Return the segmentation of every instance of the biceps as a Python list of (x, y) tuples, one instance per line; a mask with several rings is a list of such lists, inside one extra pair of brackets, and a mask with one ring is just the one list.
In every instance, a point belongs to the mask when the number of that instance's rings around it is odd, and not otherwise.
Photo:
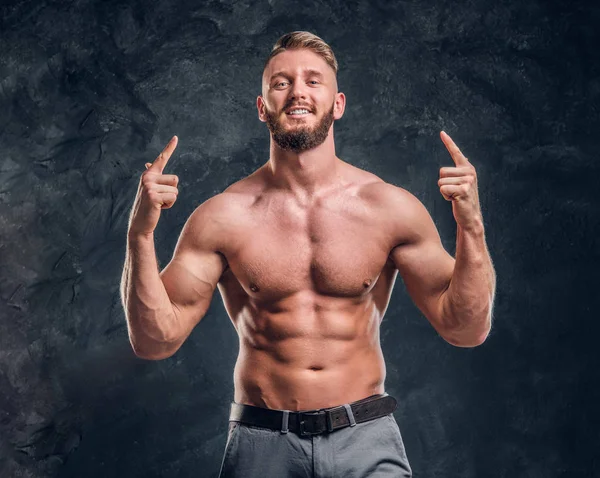
[(201, 319), (208, 309), (217, 284), (225, 266), (225, 259), (218, 252), (178, 251), (170, 262), (160, 274), (178, 319), (184, 329), (182, 333), (187, 337), (193, 328)]
[(443, 294), (448, 287), (453, 273), (455, 260), (443, 247), (440, 241), (432, 238), (415, 244), (400, 245), (393, 249), (391, 256), (402, 278), (408, 292), (415, 304), (428, 319), (437, 330), (441, 324), (441, 299)]

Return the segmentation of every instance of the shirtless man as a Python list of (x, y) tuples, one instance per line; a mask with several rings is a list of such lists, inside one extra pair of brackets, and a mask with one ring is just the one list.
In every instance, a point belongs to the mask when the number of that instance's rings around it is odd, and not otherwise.
[(459, 347), (472, 347), (484, 342), (490, 330), (496, 276), (486, 246), (474, 168), (445, 132), (440, 135), (456, 166), (440, 168), (439, 188), (451, 205), (457, 224), (456, 260), (444, 250), (434, 223), (422, 203), (410, 193), (339, 159), (334, 152), (333, 122), (343, 116), (346, 99), (337, 86), (337, 62), (327, 43), (309, 32), (296, 32), (282, 36), (274, 47), (263, 71), (262, 95), (257, 98), (258, 118), (267, 123), (271, 136), (269, 160), (256, 171), (200, 205), (185, 224), (170, 263), (159, 274), (153, 236), (162, 209), (170, 208), (176, 200), (178, 177), (162, 173), (178, 142), (175, 136), (142, 176), (129, 223), (127, 254), (121, 287), (131, 344), (137, 356), (154, 361), (173, 356), (205, 314), (217, 285), (229, 316), (239, 336), (239, 353), (234, 372), (234, 401), (231, 405), (229, 433), (221, 467), (221, 477), (281, 477), (294, 476), (345, 477), (412, 476), (397, 423), (392, 413), (397, 402), (384, 391), (385, 365), (378, 332), (398, 271), (412, 299), (438, 333), (448, 342)]

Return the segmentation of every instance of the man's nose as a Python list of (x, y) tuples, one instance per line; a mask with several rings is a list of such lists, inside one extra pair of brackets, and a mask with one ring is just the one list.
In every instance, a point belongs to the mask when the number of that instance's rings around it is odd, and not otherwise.
[(293, 99), (302, 98), (306, 98), (306, 85), (301, 81), (294, 81), (291, 88), (290, 89), (290, 98)]

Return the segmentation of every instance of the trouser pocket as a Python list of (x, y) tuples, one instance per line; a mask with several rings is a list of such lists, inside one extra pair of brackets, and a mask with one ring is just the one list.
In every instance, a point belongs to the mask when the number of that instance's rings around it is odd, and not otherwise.
[(240, 423), (235, 421), (230, 421), (228, 428), (228, 435), (219, 475), (219, 478), (224, 478), (228, 475), (230, 466), (229, 457), (236, 444), (235, 444), (238, 432), (240, 427)]

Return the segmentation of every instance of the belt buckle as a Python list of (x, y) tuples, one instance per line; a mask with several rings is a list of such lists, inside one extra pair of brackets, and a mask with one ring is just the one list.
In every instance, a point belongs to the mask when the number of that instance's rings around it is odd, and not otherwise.
[(303, 436), (308, 436), (321, 434), (323, 432), (317, 431), (318, 432), (313, 431), (309, 431), (305, 429), (305, 420), (304, 422), (303, 417), (304, 415), (315, 416), (323, 415), (326, 413), (323, 411), (319, 411), (317, 412), (301, 412), (299, 417), (300, 435)]

